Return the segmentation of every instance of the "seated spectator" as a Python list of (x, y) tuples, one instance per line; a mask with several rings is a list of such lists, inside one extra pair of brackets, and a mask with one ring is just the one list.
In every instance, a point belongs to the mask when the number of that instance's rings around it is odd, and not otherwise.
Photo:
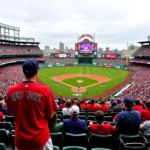
[(150, 121), (145, 121), (144, 123), (140, 125), (140, 130), (145, 132), (143, 133), (145, 134), (150, 134)]
[(101, 104), (98, 108), (98, 110), (100, 110), (104, 112), (108, 112), (110, 108), (107, 104), (106, 106), (105, 100), (104, 102), (102, 99)]
[(103, 121), (104, 113), (101, 111), (96, 111), (95, 116), (97, 123), (98, 124), (92, 124), (94, 123), (90, 124), (89, 131), (91, 133), (100, 134), (105, 135), (112, 134), (110, 133), (114, 130), (113, 129), (112, 125), (108, 123), (104, 124)]
[(82, 109), (86, 109), (85, 101), (83, 99), (80, 104), (80, 108)]
[(78, 118), (79, 112), (79, 107), (75, 105), (70, 109), (71, 117), (72, 118), (66, 119), (64, 120), (63, 129), (66, 134), (66, 132), (70, 133), (77, 134), (83, 133), (87, 133), (87, 126), (85, 120), (82, 120)]
[(143, 110), (143, 106), (142, 108), (141, 104), (139, 100), (135, 100), (134, 103), (135, 104), (133, 108), (133, 110), (136, 110), (140, 112)]
[(117, 100), (117, 106), (114, 106), (113, 108), (113, 112), (121, 112), (122, 111), (121, 100)]
[(97, 109), (97, 105), (95, 103), (94, 99), (92, 99), (89, 104), (87, 104), (86, 110), (90, 112), (90, 111), (93, 112), (91, 111), (96, 111)]
[(7, 115), (6, 109), (6, 105), (5, 101), (1, 100), (3, 101), (0, 101), (0, 112), (1, 112), (5, 115)]
[(126, 110), (119, 113), (117, 121), (115, 126), (119, 133), (122, 134), (130, 135), (134, 135), (138, 134), (140, 126), (141, 121), (141, 117), (139, 112), (132, 109), (133, 105), (133, 100), (130, 98), (125, 98), (123, 102), (124, 104), (123, 108)]
[(141, 117), (143, 122), (147, 120), (150, 120), (150, 101), (146, 101), (148, 102), (145, 102), (146, 106), (147, 109), (142, 111), (141, 112)]
[(5, 117), (1, 111), (0, 113), (0, 122), (3, 122), (5, 118)]
[(63, 116), (70, 116), (71, 114), (70, 115), (71, 104), (72, 104), (71, 100), (67, 100), (66, 103), (66, 108), (63, 108), (62, 111)]

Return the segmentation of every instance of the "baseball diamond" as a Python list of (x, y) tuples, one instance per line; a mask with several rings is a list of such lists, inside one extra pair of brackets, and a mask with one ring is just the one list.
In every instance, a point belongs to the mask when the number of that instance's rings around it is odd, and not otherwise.
[[(40, 81), (49, 86), (56, 95), (68, 96), (73, 97), (73, 95), (77, 93), (81, 93), (81, 97), (95, 97), (103, 95), (105, 93), (109, 93), (110, 95), (109, 90), (110, 90), (119, 84), (123, 83), (127, 78), (129, 73), (128, 71), (124, 70), (115, 69), (109, 68), (98, 67), (86, 66), (72, 66), (68, 67), (62, 67), (46, 68), (40, 69), (39, 76), (38, 76)], [(79, 82), (76, 82), (81, 80), (83, 82), (77, 83)], [(120, 88), (119, 86), (118, 89)]]

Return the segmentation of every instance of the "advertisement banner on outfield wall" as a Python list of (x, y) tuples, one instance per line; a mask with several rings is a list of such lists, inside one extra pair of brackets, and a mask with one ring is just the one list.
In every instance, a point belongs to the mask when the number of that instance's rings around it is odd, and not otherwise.
[(55, 54), (55, 58), (59, 58), (59, 54)]
[(66, 58), (66, 54), (59, 54), (59, 58)]
[(56, 63), (56, 66), (66, 66), (66, 64), (64, 63)]
[(101, 58), (101, 54), (99, 52), (97, 55), (98, 58)]

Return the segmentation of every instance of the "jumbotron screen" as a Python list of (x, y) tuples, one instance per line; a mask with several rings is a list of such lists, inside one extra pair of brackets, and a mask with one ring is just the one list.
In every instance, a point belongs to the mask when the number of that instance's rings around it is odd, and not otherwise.
[(79, 46), (80, 50), (79, 53), (93, 53), (93, 50), (92, 43), (81, 43)]

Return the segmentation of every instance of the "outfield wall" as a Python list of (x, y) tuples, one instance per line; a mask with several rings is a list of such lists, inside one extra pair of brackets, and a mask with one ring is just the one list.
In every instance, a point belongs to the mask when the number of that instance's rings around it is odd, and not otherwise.
[(86, 63), (84, 64), (70, 63), (56, 63), (52, 64), (48, 63), (45, 63), (43, 66), (43, 68), (57, 67), (72, 66), (93, 66), (102, 67), (111, 68), (120, 69), (127, 70), (127, 67), (125, 65), (121, 65), (117, 64), (113, 65), (109, 64), (110, 65), (106, 64), (97, 64), (99, 63), (87, 64)]

